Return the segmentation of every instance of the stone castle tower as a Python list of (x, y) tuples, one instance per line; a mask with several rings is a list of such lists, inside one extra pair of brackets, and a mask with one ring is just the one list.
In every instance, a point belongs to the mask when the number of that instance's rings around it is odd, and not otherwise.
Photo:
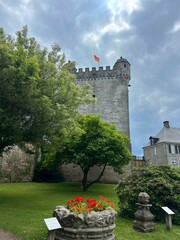
[(130, 63), (125, 59), (121, 57), (121, 58), (117, 60), (112, 69), (108, 65), (104, 71), (102, 66), (97, 71), (94, 66), (91, 71), (86, 67), (84, 72), (81, 68), (77, 71), (76, 69), (74, 72), (77, 76), (77, 84), (81, 85), (87, 82), (91, 84), (93, 91), (93, 95), (96, 99), (95, 103), (89, 104), (84, 106), (79, 109), (83, 114), (87, 114), (91, 113), (95, 115), (101, 115), (102, 119), (107, 122), (115, 124), (120, 131), (130, 137), (129, 119), (129, 97), (128, 90), (130, 78)]
[[(97, 71), (94, 66), (91, 71), (86, 67), (84, 71), (81, 67), (80, 70), (74, 69), (72, 73), (76, 74), (77, 78), (76, 83), (80, 85), (87, 83), (91, 84), (93, 91), (93, 96), (97, 100), (93, 103), (85, 105), (80, 108), (80, 112), (83, 114), (88, 114), (101, 115), (103, 121), (115, 124), (119, 130), (130, 138), (129, 115), (129, 90), (128, 90), (130, 78), (130, 63), (126, 59), (121, 57), (121, 58), (117, 60), (112, 69), (107, 65), (105, 70), (101, 66)], [(74, 168), (70, 165), (66, 165), (63, 169), (64, 179), (67, 181), (81, 181), (82, 177), (82, 173), (80, 169)], [(107, 167), (105, 171), (103, 176), (100, 181), (110, 183), (117, 183), (119, 180), (119, 174), (114, 172), (111, 167)], [(90, 180), (96, 178), (99, 171), (98, 166), (95, 170), (94, 167), (90, 172)]]

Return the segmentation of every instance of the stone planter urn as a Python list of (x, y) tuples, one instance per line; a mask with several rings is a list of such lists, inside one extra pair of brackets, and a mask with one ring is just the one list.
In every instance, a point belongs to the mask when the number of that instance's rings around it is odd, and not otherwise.
[(77, 215), (68, 210), (65, 206), (57, 206), (54, 211), (54, 212), (53, 216), (57, 218), (62, 227), (63, 228), (56, 230), (55, 235), (55, 240), (70, 240), (79, 239), (104, 240), (114, 240), (115, 238), (114, 234), (115, 224), (115, 220), (117, 216), (116, 212), (113, 208), (109, 208), (105, 210), (97, 212), (94, 211), (86, 213), (87, 214), (82, 213)]

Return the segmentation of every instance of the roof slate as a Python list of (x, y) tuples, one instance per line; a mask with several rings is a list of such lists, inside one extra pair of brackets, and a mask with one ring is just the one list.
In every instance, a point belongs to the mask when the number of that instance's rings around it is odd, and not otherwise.
[[(163, 127), (163, 129), (155, 136), (153, 137), (158, 138), (160, 139), (156, 142), (156, 144), (164, 142), (169, 143), (180, 143), (180, 128), (174, 128), (168, 127), (170, 128)], [(150, 146), (150, 141), (149, 143), (145, 146)]]

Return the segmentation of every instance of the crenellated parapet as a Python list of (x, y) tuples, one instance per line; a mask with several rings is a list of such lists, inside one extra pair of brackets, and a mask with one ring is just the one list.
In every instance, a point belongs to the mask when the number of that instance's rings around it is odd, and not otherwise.
[(90, 80), (107, 79), (111, 79), (118, 78), (126, 80), (129, 82), (130, 78), (130, 63), (125, 59), (121, 57), (114, 65), (112, 69), (111, 70), (110, 66), (106, 66), (105, 69), (103, 67), (99, 67), (97, 70), (96, 67), (92, 67), (92, 69), (86, 68), (85, 69), (79, 68), (77, 71), (76, 67), (72, 72), (74, 75), (75, 73), (77, 77), (77, 81), (86, 81)]

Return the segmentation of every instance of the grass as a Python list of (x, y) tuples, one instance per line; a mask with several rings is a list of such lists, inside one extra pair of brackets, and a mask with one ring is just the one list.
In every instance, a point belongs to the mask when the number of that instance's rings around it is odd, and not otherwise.
[[(45, 240), (47, 237), (47, 229), (44, 223), (44, 218), (52, 217), (53, 211), (57, 205), (65, 205), (67, 201), (78, 195), (83, 197), (94, 198), (102, 195), (114, 201), (116, 210), (118, 211), (118, 200), (114, 191), (115, 185), (101, 184), (97, 184), (91, 187), (87, 192), (83, 192), (79, 183), (9, 183), (7, 184), (0, 184), (0, 227), (7, 231), (13, 232), (24, 240)], [(129, 220), (118, 217), (116, 224), (116, 231), (115, 229), (116, 240), (147, 240), (145, 239), (154, 240), (167, 240), (171, 239), (176, 240), (180, 239), (180, 227), (173, 225), (173, 229), (171, 231), (167, 231), (164, 224), (156, 223), (156, 228), (155, 232), (149, 233), (140, 233), (132, 229), (133, 220)]]

